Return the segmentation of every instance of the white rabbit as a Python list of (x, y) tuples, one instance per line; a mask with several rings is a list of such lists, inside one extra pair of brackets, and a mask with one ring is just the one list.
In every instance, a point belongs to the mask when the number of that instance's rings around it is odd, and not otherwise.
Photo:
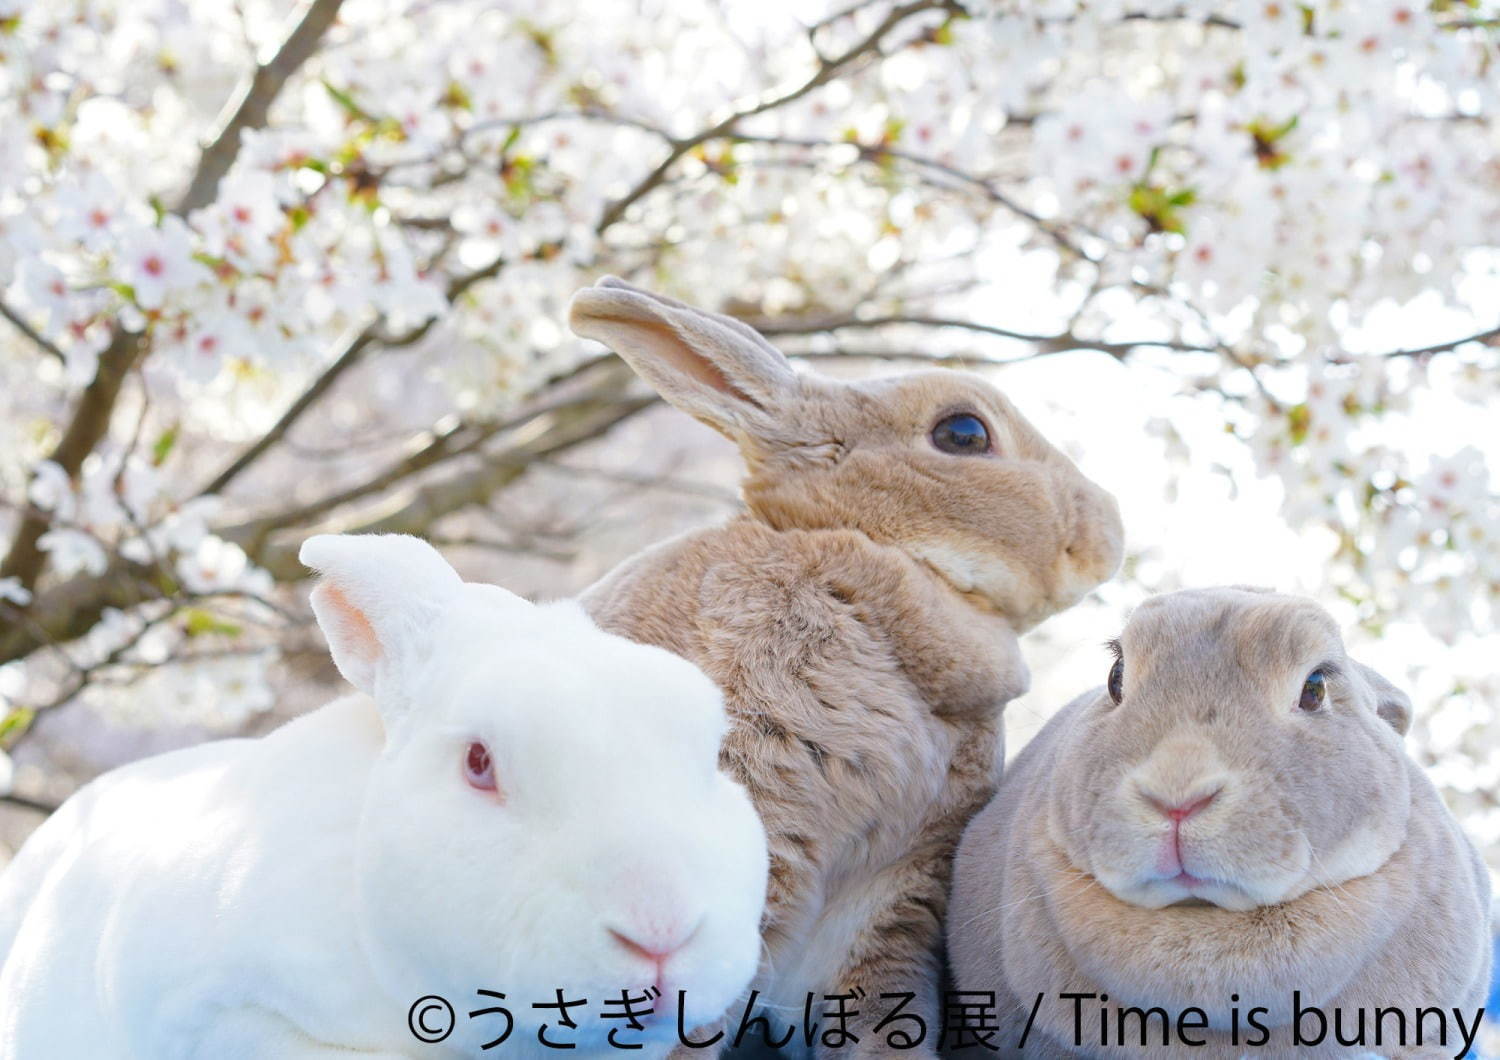
[[(501, 1015), (470, 1019), (470, 1010), (503, 1005), (515, 1022), (499, 1053), (547, 1053), (536, 1032), (550, 1022), (549, 1040), (579, 1043), (573, 1055), (618, 1052), (605, 1042), (609, 1030), (659, 1056), (676, 1043), (678, 990), (685, 991), (685, 1027), (716, 1021), (756, 970), (768, 862), (763, 831), (744, 791), (715, 766), (726, 723), (719, 689), (693, 665), (667, 652), (600, 632), (573, 601), (534, 606), (497, 587), (464, 583), (430, 545), (402, 536), (317, 536), (304, 543), (301, 559), (324, 575), (311, 600), (340, 671), (363, 693), (338, 700), (261, 738), (220, 741), (144, 760), (102, 776), (75, 795), (33, 835), (0, 879), (0, 1059), (475, 1056), (505, 1028)], [(426, 994), (449, 1000), (457, 1026), (442, 1046), (419, 1043), (407, 1024), (411, 1005)], [(611, 998), (661, 991), (642, 1032), (602, 1016)], [(576, 1031), (533, 1003), (556, 1002), (558, 989), (589, 1004), (570, 1012)], [(416, 1014), (427, 1029), (441, 1025), (441, 1012)]]
[[(1401, 740), (1411, 720), (1409, 699), (1381, 676), (1347, 656), (1333, 618), (1311, 601), (1236, 587), (1180, 592), (1150, 599), (1134, 612), (1120, 638), (1108, 687), (1085, 694), (1056, 714), (1007, 770), (995, 799), (968, 826), (957, 857), (947, 939), (957, 989), (1000, 994), (998, 1043), (1015, 1050), (1036, 1007), (1023, 1055), (1310, 1056), (1314, 1055), (1457, 1056), (1477, 1024), (1488, 981), (1488, 871)], [(1125, 1014), (1129, 1043), (1120, 1045), (1121, 1007), (1160, 1007), (1173, 1023), (1196, 1007), (1207, 1025), (1163, 1044), (1160, 1017), (1149, 1017), (1150, 1049), (1140, 1048), (1141, 1017)], [(1081, 1034), (1067, 993), (1083, 994)], [(1109, 1044), (1099, 1047), (1101, 1010)]]

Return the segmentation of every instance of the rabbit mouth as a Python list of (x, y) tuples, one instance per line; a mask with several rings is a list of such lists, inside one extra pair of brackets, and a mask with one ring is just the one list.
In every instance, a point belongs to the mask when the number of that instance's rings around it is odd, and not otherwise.
[(1148, 909), (1215, 907), (1231, 911), (1247, 911), (1258, 907), (1262, 904), (1240, 886), (1230, 881), (1195, 876), (1185, 871), (1173, 877), (1152, 877), (1123, 886), (1099, 881), (1116, 897), (1129, 904)]

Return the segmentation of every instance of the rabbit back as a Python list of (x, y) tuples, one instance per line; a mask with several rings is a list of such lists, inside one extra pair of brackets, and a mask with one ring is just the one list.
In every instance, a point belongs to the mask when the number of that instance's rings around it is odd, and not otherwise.
[(379, 746), (372, 705), (352, 696), (288, 724), (263, 739), (216, 741), (146, 759), (106, 774), (78, 793), (26, 843), (0, 884), (0, 902), (24, 909), (0, 973), (0, 994), (13, 1002), (0, 1009), (0, 1057), (96, 1055), (104, 1042), (119, 1045), (119, 1055), (183, 1056), (225, 1016), (224, 998), (234, 998), (234, 1006), (280, 1012), (334, 1036), (341, 1013), (367, 1030), (375, 985), (363, 974), (351, 898), (355, 833), (361, 809), (362, 777)]

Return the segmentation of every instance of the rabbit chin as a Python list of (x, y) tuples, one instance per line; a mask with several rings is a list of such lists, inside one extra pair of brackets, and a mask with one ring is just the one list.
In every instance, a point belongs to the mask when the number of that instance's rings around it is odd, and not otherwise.
[(926, 543), (909, 546), (909, 553), (934, 570), (959, 592), (977, 595), (1018, 624), (1030, 627), (1052, 611), (1032, 616), (1041, 609), (1037, 600), (1038, 594), (1030, 579), (1015, 570), (998, 557), (975, 555), (961, 551), (946, 543)]

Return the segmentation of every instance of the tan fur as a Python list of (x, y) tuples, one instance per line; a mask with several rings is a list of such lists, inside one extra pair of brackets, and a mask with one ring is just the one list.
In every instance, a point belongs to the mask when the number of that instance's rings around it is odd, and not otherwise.
[[(722, 761), (750, 791), (768, 832), (772, 862), (762, 971), (754, 985), (779, 1026), (801, 1021), (805, 996), (862, 988), (859, 1052), (878, 1052), (885, 1041), (869, 1033), (890, 1005), (879, 994), (911, 990), (932, 1034), (922, 1051), (930, 1055), (937, 1035), (939, 950), (952, 851), (966, 821), (992, 793), (1002, 758), (1000, 709), (1028, 685), (1016, 633), (1069, 604), (1112, 573), (1120, 558), (1120, 525), (1113, 499), (1084, 478), (983, 379), (942, 371), (853, 385), (793, 372), (783, 357), (748, 327), (609, 281), (577, 295), (571, 317), (575, 332), (610, 344), (670, 401), (735, 439), (747, 460), (746, 515), (658, 546), (623, 564), (585, 594), (584, 603), (604, 628), (679, 652), (724, 686), (731, 723)], [(928, 435), (937, 419), (964, 410), (986, 420), (998, 452), (958, 457), (933, 448)]]
[[(1333, 619), (1311, 601), (1244, 589), (1211, 589), (1157, 596), (1136, 609), (1121, 637), (1125, 681), (1120, 705), (1099, 689), (1064, 707), (1010, 766), (994, 800), (966, 830), (956, 863), (948, 938), (958, 988), (1001, 992), (1005, 1044), (1014, 1049), (1037, 993), (1046, 993), (1024, 1055), (1072, 1055), (1073, 1014), (1060, 992), (1108, 993), (1111, 1025), (1119, 1005), (1203, 1008), (1211, 1022), (1207, 1048), (1150, 1049), (1154, 1054), (1211, 1057), (1292, 1055), (1289, 1021), (1293, 990), (1328, 1013), (1385, 1007), (1462, 1007), (1471, 1021), (1488, 984), (1488, 875), (1432, 785), (1401, 747), (1410, 704), (1390, 683), (1347, 657)], [(1217, 787), (1213, 800), (1181, 823), (1180, 867), (1213, 883), (1189, 886), (1160, 878), (1172, 826), (1147, 796), (1169, 806), (1185, 805)], [(1257, 1048), (1232, 1047), (1228, 1031), (1233, 994), (1242, 1012), (1261, 1004), (1273, 1039)], [(1296, 705), (1311, 670), (1336, 667), (1324, 708), (1309, 714)], [(1097, 1056), (1126, 1053), (1112, 1040)], [(1385, 1044), (1381, 1055), (1417, 1055)]]

